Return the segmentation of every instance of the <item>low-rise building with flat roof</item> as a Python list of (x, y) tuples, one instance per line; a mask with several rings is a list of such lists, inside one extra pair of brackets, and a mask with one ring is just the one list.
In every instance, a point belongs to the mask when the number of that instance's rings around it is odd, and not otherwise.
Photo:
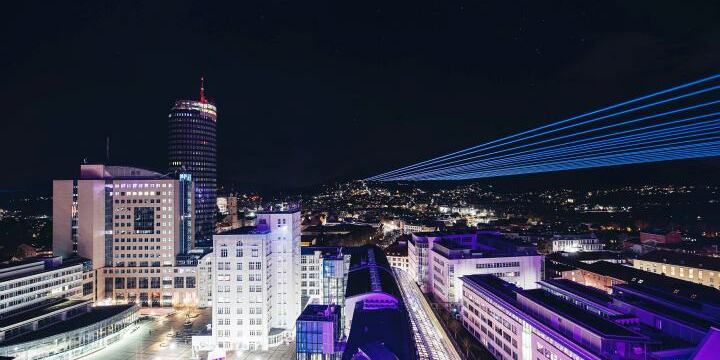
[(341, 358), (341, 341), (343, 334), (340, 322), (341, 318), (341, 307), (337, 305), (317, 305), (309, 304), (303, 311), (296, 321), (296, 360), (336, 360)]
[(701, 256), (672, 251), (656, 250), (641, 256), (633, 261), (633, 266), (639, 269), (668, 276), (674, 278), (696, 283), (715, 288), (720, 290), (720, 257)]
[(603, 249), (603, 245), (593, 232), (588, 234), (580, 234), (554, 235), (550, 240), (552, 252), (576, 252), (595, 251), (599, 251)]
[(492, 275), (469, 275), (461, 278), (463, 283), (462, 313), (463, 324), (496, 358), (511, 359), (612, 359), (616, 358), (631, 359), (646, 359), (646, 348), (651, 339), (647, 336), (628, 329), (595, 313), (587, 311), (541, 289), (523, 290)]

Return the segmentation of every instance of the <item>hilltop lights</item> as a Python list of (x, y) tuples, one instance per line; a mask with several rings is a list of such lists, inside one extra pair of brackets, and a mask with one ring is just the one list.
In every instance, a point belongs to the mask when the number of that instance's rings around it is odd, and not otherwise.
[[(720, 155), (720, 110), (720, 99), (707, 99), (701, 103), (689, 104), (699, 96), (716, 97), (719, 89), (720, 74), (675, 87), (615, 105), (512, 135), (480, 145), (388, 172), (366, 179), (374, 181), (421, 180), (455, 180), (552, 171), (707, 157)], [(682, 107), (672, 109), (667, 107), (679, 102)], [(630, 114), (640, 112), (640, 117), (626, 118)], [(691, 90), (687, 93), (677, 94), (677, 90)], [(692, 88), (700, 84), (708, 87), (700, 89)], [(654, 102), (642, 103), (652, 98)], [(672, 96), (663, 99), (661, 95)], [(631, 103), (634, 107), (626, 108)], [(598, 117), (585, 119), (594, 115)]]

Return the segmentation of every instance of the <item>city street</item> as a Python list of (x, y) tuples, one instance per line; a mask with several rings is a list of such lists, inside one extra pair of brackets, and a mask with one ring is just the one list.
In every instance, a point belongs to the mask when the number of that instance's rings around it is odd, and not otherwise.
[(164, 360), (168, 359), (177, 360), (191, 358), (191, 335), (201, 333), (210, 321), (210, 309), (197, 310), (197, 316), (192, 321), (192, 326), (185, 327), (186, 316), (184, 312), (177, 312), (172, 315), (142, 320), (121, 339), (104, 349), (85, 357), (88, 360)]
[[(211, 309), (202, 309), (195, 312), (198, 316), (192, 320), (192, 326), (185, 328), (186, 313), (181, 311), (169, 316), (153, 318), (142, 320), (120, 340), (104, 349), (87, 356), (85, 360), (182, 360), (191, 359), (191, 336), (199, 334), (206, 330), (206, 326), (211, 322)], [(295, 342), (281, 345), (266, 351), (230, 351), (227, 355), (227, 359), (246, 360), (278, 360), (291, 359), (295, 357)], [(200, 352), (198, 359), (205, 359), (208, 352)]]
[(419, 359), (440, 360), (460, 360), (462, 358), (455, 348), (447, 335), (444, 331), (426, 299), (416, 284), (410, 279), (405, 271), (398, 269), (394, 269), (403, 298), (409, 314), (419, 354)]

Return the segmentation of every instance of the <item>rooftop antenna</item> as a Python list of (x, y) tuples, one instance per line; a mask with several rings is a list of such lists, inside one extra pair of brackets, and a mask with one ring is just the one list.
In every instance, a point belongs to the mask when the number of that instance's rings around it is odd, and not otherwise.
[(204, 77), (201, 77), (201, 81), (200, 96), (200, 102), (204, 104), (208, 102), (207, 101), (205, 97), (204, 88)]
[(108, 164), (109, 166), (110, 160), (110, 135), (106, 136), (106, 164)]

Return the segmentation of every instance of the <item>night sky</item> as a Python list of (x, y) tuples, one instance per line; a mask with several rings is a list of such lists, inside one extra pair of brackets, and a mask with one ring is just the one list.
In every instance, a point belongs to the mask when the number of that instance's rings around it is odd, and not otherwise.
[(338, 179), (361, 178), (615, 102), (716, 73), (720, 68), (720, 2), (712, 1), (426, 1), (327, 1), (241, 1), (225, 4), (196, 1), (100, 1), (4, 2), (0, 23), (0, 97), (3, 111), (0, 121), (0, 147), (3, 163), (0, 187), (47, 186), (52, 179), (76, 177), (81, 160), (103, 161), (106, 135), (112, 136), (112, 162), (161, 170), (166, 168), (167, 113), (176, 98), (198, 98), (199, 76), (206, 76), (206, 92), (218, 105), (219, 182), (283, 188), (315, 184)]

